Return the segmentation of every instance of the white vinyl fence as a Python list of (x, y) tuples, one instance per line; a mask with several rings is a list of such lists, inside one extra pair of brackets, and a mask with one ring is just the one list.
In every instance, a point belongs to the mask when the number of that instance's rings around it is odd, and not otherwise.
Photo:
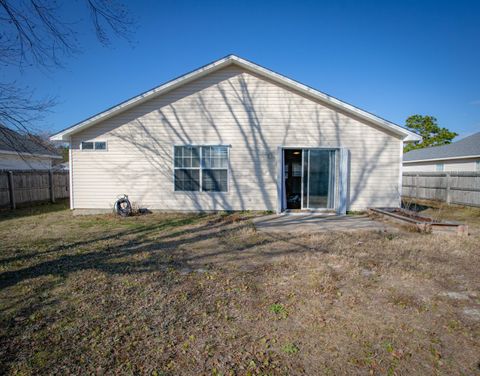
[(403, 172), (402, 196), (410, 198), (432, 200), (443, 201), (449, 204), (456, 204), (470, 206), (480, 206), (480, 172), (452, 172)]

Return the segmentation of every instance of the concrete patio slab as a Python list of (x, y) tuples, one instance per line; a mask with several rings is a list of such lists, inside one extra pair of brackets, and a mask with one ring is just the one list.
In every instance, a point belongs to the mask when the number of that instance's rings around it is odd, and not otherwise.
[(315, 232), (338, 231), (356, 231), (360, 230), (383, 231), (398, 231), (398, 229), (385, 223), (372, 220), (366, 215), (358, 215), (352, 216), (342, 215), (297, 214), (293, 215), (275, 215), (277, 214), (255, 218), (253, 221), (258, 231), (273, 232)]

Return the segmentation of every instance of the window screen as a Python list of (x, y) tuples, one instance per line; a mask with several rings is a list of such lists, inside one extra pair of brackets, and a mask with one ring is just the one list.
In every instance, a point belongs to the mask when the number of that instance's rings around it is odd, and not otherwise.
[(213, 170), (204, 170), (202, 177), (202, 191), (224, 192), (228, 191), (227, 190), (227, 170)]
[(182, 168), (198, 168), (200, 160), (200, 147), (181, 146), (179, 147), (175, 147), (175, 167)]
[(227, 146), (174, 146), (174, 179), (175, 191), (193, 191), (216, 192), (224, 192), (228, 191), (228, 159), (229, 155)]
[(198, 169), (175, 169), (175, 191), (198, 191), (200, 186), (199, 171)]

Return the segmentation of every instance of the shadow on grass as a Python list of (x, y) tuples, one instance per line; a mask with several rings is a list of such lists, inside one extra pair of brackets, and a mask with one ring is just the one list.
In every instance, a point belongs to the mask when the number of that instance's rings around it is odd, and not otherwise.
[(14, 210), (8, 209), (4, 209), (0, 210), (0, 222), (17, 218), (27, 217), (45, 214), (61, 211), (69, 209), (69, 199), (63, 199), (53, 203), (39, 203), (33, 206), (25, 207), (21, 207)]
[[(238, 259), (244, 260), (246, 250), (273, 242), (284, 241), (289, 242), (294, 239), (267, 237), (240, 242), (233, 239), (227, 239), (230, 235), (254, 225), (247, 219), (235, 221), (230, 220), (237, 214), (215, 215), (200, 214), (191, 216), (166, 220), (148, 224), (143, 224), (136, 228), (110, 232), (106, 235), (66, 244), (56, 245), (42, 252), (35, 251), (0, 260), (4, 267), (9, 263), (22, 261), (44, 255), (49, 259), (20, 269), (6, 271), (0, 274), (0, 289), (4, 289), (26, 280), (48, 275), (65, 278), (71, 273), (83, 270), (92, 269), (111, 274), (128, 274), (161, 271), (171, 268), (178, 269), (185, 268), (190, 263), (211, 263), (213, 258), (221, 257), (221, 262), (234, 261)], [(254, 256), (260, 258), (267, 258), (289, 253), (311, 251), (310, 247), (301, 247), (297, 242), (292, 242), (292, 247), (287, 250), (270, 252), (265, 250)], [(211, 249), (195, 251), (195, 246), (198, 242), (215, 239)], [(118, 260), (126, 257), (132, 260), (118, 262)], [(144, 254), (142, 259), (135, 258), (139, 254)]]

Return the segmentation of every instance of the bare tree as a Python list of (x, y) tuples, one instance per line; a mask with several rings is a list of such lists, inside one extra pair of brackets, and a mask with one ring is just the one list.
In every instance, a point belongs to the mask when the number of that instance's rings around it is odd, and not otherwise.
[[(77, 37), (78, 34), (74, 26), (78, 26), (81, 21), (81, 16), (72, 16), (73, 21), (65, 21), (61, 14), (61, 6), (54, 0), (0, 0), (0, 22), (2, 26), (0, 30), (0, 65), (10, 69), (17, 67), (20, 73), (26, 69), (44, 69), (49, 70), (62, 68), (64, 59), (82, 51)], [(24, 134), (37, 133), (35, 126), (56, 103), (52, 98), (40, 99), (35, 97), (33, 90), (18, 85), (16, 81), (0, 81), (0, 124)], [(75, 4), (88, 14), (88, 19), (98, 40), (102, 45), (107, 46), (111, 43), (113, 37), (119, 37), (131, 41), (131, 33), (134, 23), (125, 6), (117, 0), (83, 0)], [(5, 133), (0, 126), (0, 135), (5, 137)]]

